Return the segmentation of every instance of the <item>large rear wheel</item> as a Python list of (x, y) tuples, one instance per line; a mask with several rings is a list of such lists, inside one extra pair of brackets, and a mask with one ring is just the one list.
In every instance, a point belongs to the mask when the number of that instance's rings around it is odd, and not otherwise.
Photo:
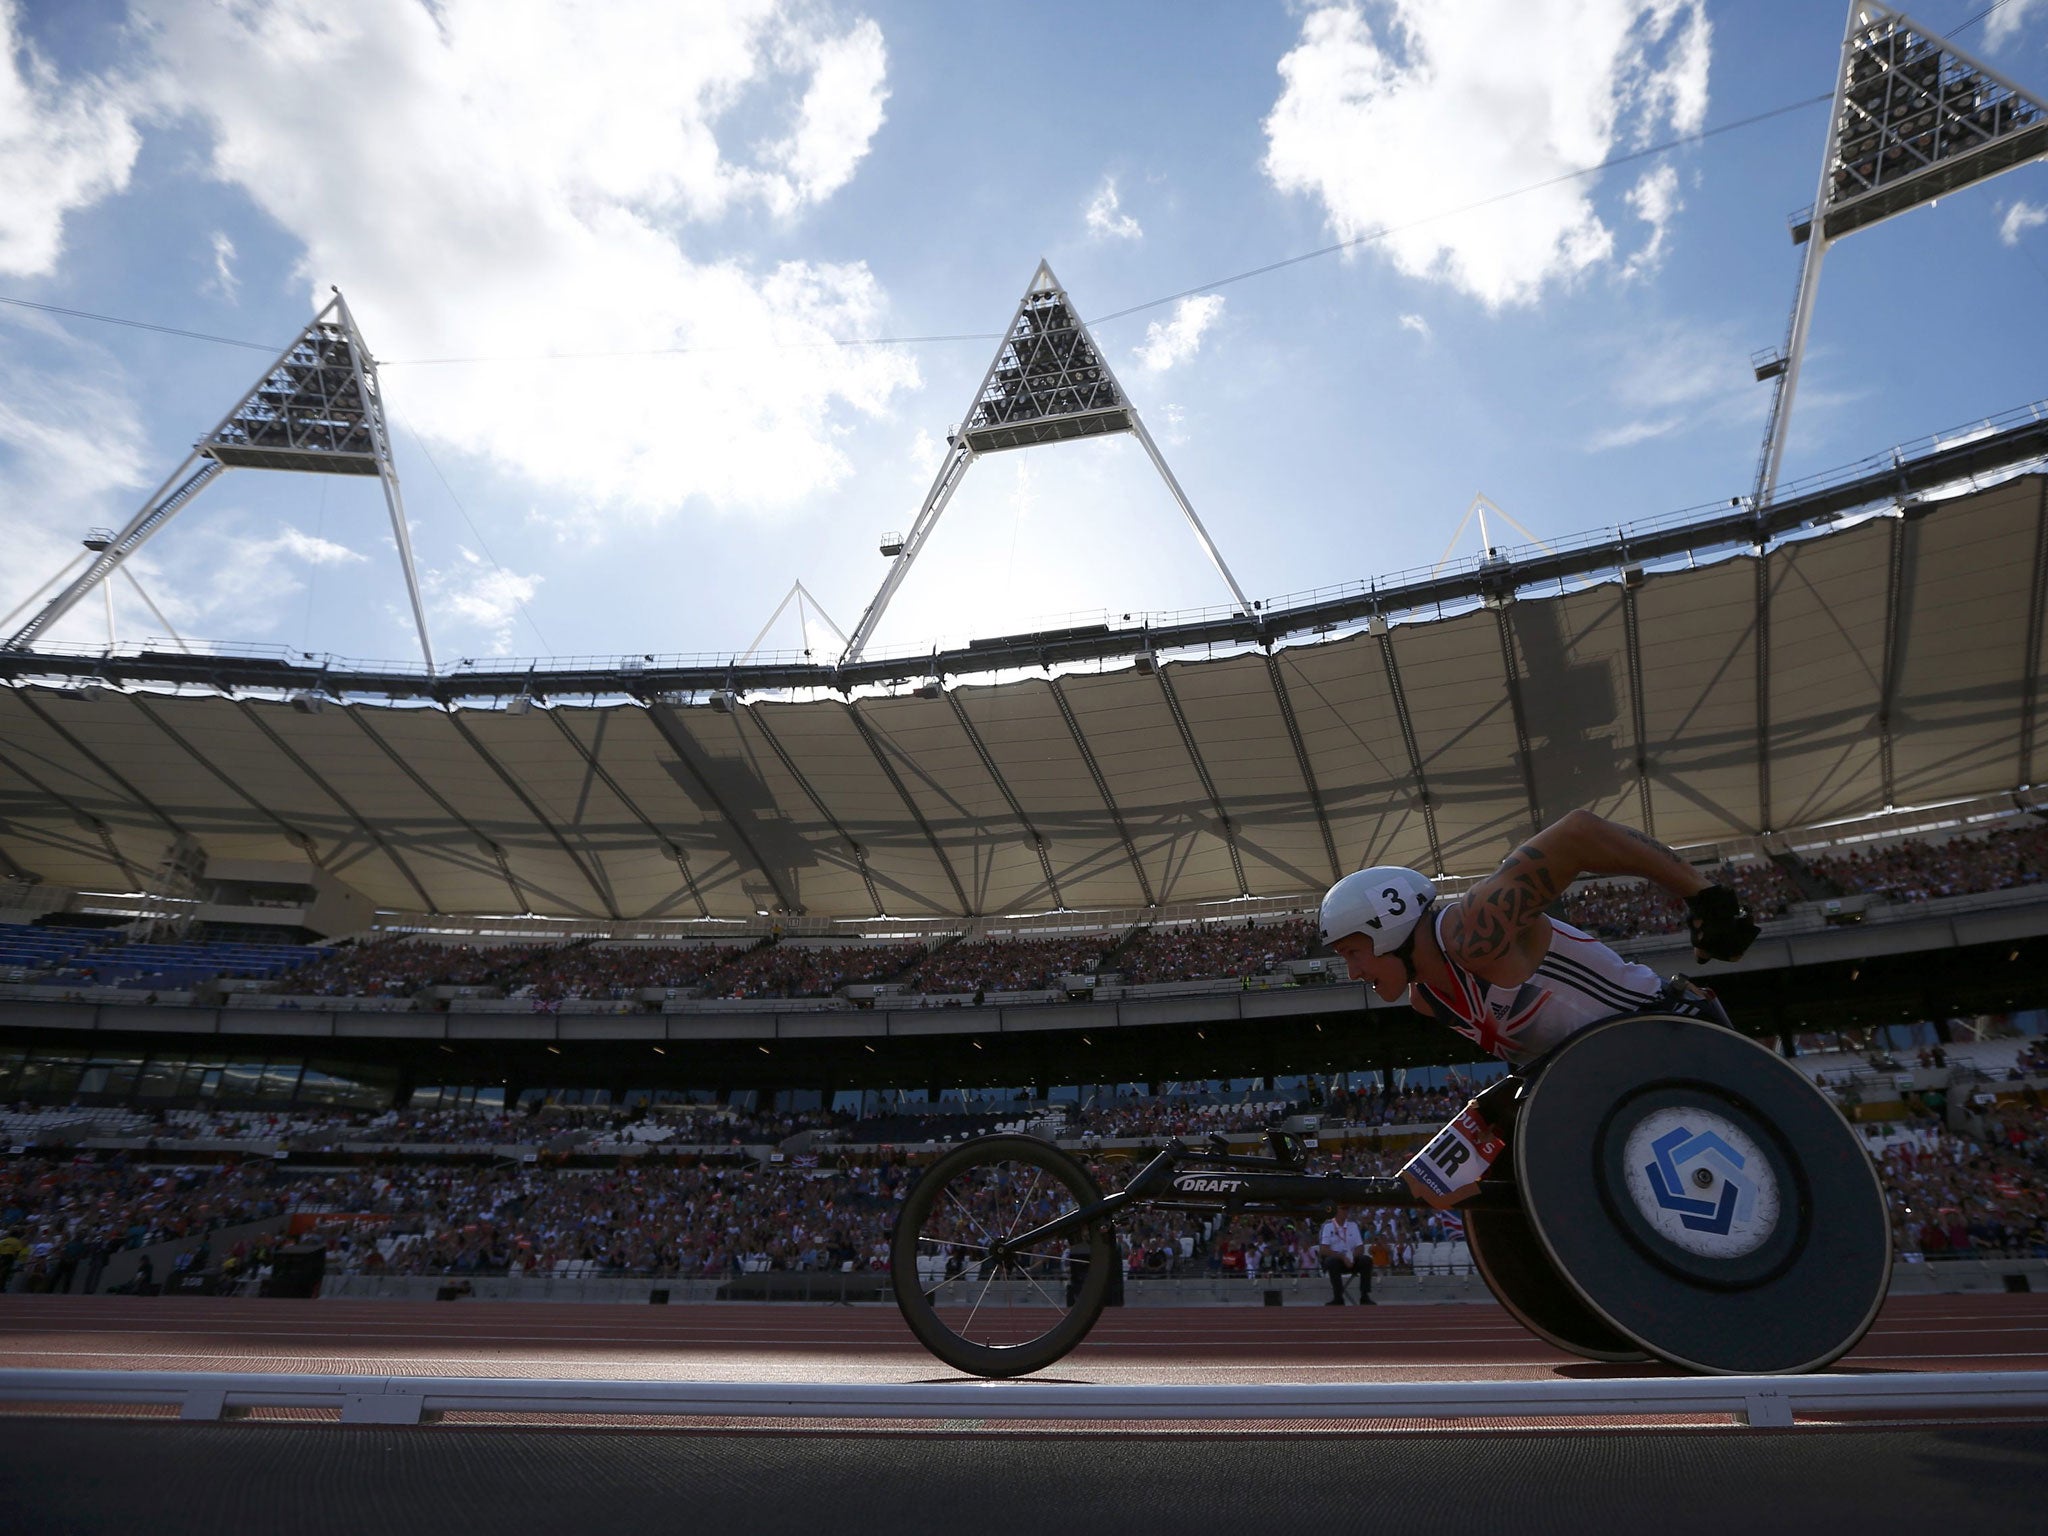
[(1080, 1162), (1050, 1142), (1025, 1135), (980, 1138), (941, 1156), (912, 1186), (899, 1215), (892, 1243), (892, 1281), (899, 1308), (915, 1336), (946, 1364), (969, 1374), (994, 1378), (1033, 1373), (1062, 1358), (1081, 1341), (1102, 1312), (1118, 1249), (1108, 1224), (1085, 1226), (1050, 1242), (1016, 1245), (1016, 1236), (1100, 1200), (1100, 1189)]

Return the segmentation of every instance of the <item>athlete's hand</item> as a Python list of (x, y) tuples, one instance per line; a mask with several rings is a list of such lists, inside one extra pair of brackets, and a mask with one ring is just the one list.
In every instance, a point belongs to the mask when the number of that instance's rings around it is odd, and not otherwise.
[(1742, 957), (1760, 934), (1760, 928), (1737, 892), (1731, 887), (1709, 884), (1688, 899), (1690, 935), (1697, 961), (1718, 960), (1732, 961)]

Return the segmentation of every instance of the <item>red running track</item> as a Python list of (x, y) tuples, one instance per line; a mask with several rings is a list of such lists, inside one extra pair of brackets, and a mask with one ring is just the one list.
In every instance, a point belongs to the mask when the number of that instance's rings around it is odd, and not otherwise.
[[(136, 1370), (706, 1381), (902, 1382), (952, 1378), (955, 1374), (921, 1350), (892, 1307), (725, 1303), (664, 1308), (604, 1304), (347, 1302), (9, 1295), (0, 1298), (0, 1369)], [(1496, 1380), (1673, 1374), (1662, 1366), (1600, 1366), (1543, 1345), (1492, 1304), (1336, 1308), (1112, 1308), (1078, 1350), (1047, 1373), (1063, 1380), (1163, 1384)], [(1886, 1304), (1872, 1332), (1835, 1370), (1926, 1372), (2048, 1370), (2048, 1294), (1992, 1294), (1895, 1298)]]

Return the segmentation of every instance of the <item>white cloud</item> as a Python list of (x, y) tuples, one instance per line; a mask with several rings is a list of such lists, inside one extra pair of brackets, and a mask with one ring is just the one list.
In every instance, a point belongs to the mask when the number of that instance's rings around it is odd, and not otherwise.
[[(1556, 180), (1598, 166), (1621, 144), (1643, 144), (1659, 131), (1694, 131), (1705, 118), (1710, 31), (1701, 0), (1563, 0), (1537, 7), (1514, 0), (1462, 0), (1456, 5), (1390, 0), (1378, 29), (1348, 0), (1318, 6), (1305, 18), (1299, 43), (1278, 65), (1284, 88), (1267, 121), (1266, 172), (1276, 186), (1320, 198), (1329, 226), (1344, 240), (1389, 231), (1375, 246), (1406, 275), (1447, 283), (1493, 308), (1532, 302), (1552, 283), (1568, 281), (1612, 257), (1616, 239), (1593, 205), (1591, 179)], [(1447, 219), (1434, 216), (1525, 187), (1528, 191)]]
[(925, 428), (919, 427), (908, 450), (912, 478), (921, 489), (930, 483), (944, 460), (948, 449)]
[(232, 239), (223, 231), (215, 230), (211, 237), (211, 246), (214, 262), (213, 288), (230, 304), (235, 303), (238, 295), (239, 281), (234, 269), (237, 252)]
[[(791, 261), (764, 270), (700, 253), (714, 242), (703, 226), (749, 204), (790, 216), (832, 194), (855, 172), (883, 118), (885, 48), (872, 21), (829, 24), (820, 5), (745, 0), (714, 8), (653, 0), (586, 5), (547, 0), (366, 0), (339, 8), (309, 0), (204, 7), (139, 0), (155, 43), (159, 102), (209, 129), (214, 169), (305, 245), (301, 266), (316, 300), (339, 283), (385, 368), (386, 396), (408, 427), (574, 502), (580, 519), (608, 507), (659, 518), (695, 497), (722, 508), (785, 507), (839, 481), (850, 469), (840, 444), (849, 415), (877, 415), (918, 379), (913, 361), (891, 349), (835, 345), (881, 327), (887, 300), (865, 265)], [(408, 358), (517, 358), (480, 365), (402, 367)], [(547, 361), (549, 354), (659, 354)]]
[(296, 528), (288, 527), (273, 541), (280, 553), (289, 555), (310, 564), (325, 566), (367, 562), (368, 556), (323, 537), (307, 534)]
[(0, 273), (37, 277), (53, 271), (60, 253), (65, 215), (126, 186), (140, 145), (118, 83), (97, 78), (67, 84), (21, 37), (15, 0), (0, 0)]
[[(481, 634), (500, 655), (512, 649), (513, 632), (522, 607), (530, 602), (544, 578), (536, 574), (519, 574), (486, 563), (482, 557), (465, 547), (458, 549), (459, 564), (452, 569), (430, 569), (422, 573), (422, 589), (434, 628), (446, 626), (457, 640), (465, 633)], [(410, 630), (410, 615), (404, 621)]]
[(1665, 417), (1625, 423), (1619, 427), (1598, 432), (1590, 438), (1587, 445), (1588, 451), (1597, 452), (1627, 447), (1668, 435), (1682, 425), (1678, 417)]
[(1134, 217), (1120, 211), (1120, 202), (1113, 177), (1106, 179), (1085, 211), (1086, 227), (1091, 235), (1100, 239), (1142, 239), (1142, 229)]
[(1399, 316), (1399, 328), (1412, 332), (1426, 342), (1432, 338), (1432, 331), (1425, 317), (1416, 313), (1405, 313)]
[[(79, 347), (61, 370), (27, 358), (6, 327), (0, 327), (0, 541), (7, 553), (0, 561), (0, 619), (23, 604), (82, 551), (78, 541), (90, 525), (125, 521), (127, 506), (143, 486), (147, 449), (135, 405), (120, 384), (118, 371), (95, 351)], [(51, 632), (58, 640), (104, 639), (96, 612), (90, 625), (74, 614)], [(10, 635), (59, 589), (53, 588), (22, 609), (0, 635)], [(26, 327), (64, 342), (63, 332), (44, 321), (30, 320)]]
[(2048, 207), (2029, 204), (2023, 200), (2015, 200), (2006, 212), (1999, 229), (1999, 237), (2002, 243), (2009, 247), (2017, 246), (2024, 232), (2048, 223)]
[(1186, 412), (1180, 404), (1168, 402), (1159, 409), (1162, 426), (1161, 435), (1170, 446), (1181, 446), (1189, 441), (1185, 428)]
[(2007, 0), (1988, 15), (1985, 36), (1986, 51), (1995, 51), (2018, 32), (2027, 15), (2038, 8), (2042, 0)]
[(1626, 260), (1622, 268), (1622, 277), (1631, 278), (1653, 274), (1662, 263), (1669, 223), (1683, 205), (1678, 196), (1678, 176), (1676, 168), (1667, 162), (1644, 173), (1623, 199), (1637, 217), (1650, 227), (1650, 235), (1644, 244)]
[(884, 119), (886, 58), (882, 31), (872, 20), (862, 18), (841, 37), (822, 37), (796, 32), (777, 51), (777, 60), (785, 70), (810, 72), (810, 84), (801, 102), (795, 131), (772, 147), (769, 158), (780, 170), (764, 180), (764, 194), (777, 212), (788, 213), (805, 203), (822, 201), (850, 181)]
[(1199, 349), (1203, 335), (1220, 315), (1225, 305), (1223, 295), (1209, 294), (1181, 299), (1169, 321), (1149, 323), (1144, 343), (1133, 353), (1141, 366), (1149, 371), (1162, 372), (1195, 356)]
[(288, 603), (307, 589), (303, 569), (338, 567), (367, 563), (368, 555), (289, 525), (260, 525), (253, 514), (232, 509), (193, 526), (178, 529), (159, 552), (164, 564), (136, 559), (150, 594), (186, 635), (274, 633), (286, 620)]
[[(1769, 391), (1756, 387), (1739, 336), (1723, 328), (1669, 321), (1619, 330), (1600, 341), (1588, 375), (1608, 380), (1607, 392), (1625, 417), (1619, 424), (1591, 433), (1585, 443), (1588, 452), (1607, 451), (1705, 427), (1724, 428), (1754, 424), (1768, 408)], [(1810, 389), (1801, 392), (1801, 406), (1818, 410), (1822, 396)]]

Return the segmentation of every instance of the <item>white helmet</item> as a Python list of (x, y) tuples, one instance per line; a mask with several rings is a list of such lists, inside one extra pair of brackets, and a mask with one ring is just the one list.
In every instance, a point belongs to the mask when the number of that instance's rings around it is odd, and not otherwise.
[(1435, 897), (1435, 887), (1419, 872), (1403, 867), (1379, 866), (1348, 874), (1329, 889), (1321, 905), (1319, 924), (1320, 941), (1326, 946), (1353, 933), (1365, 936), (1377, 956), (1404, 951), (1421, 917)]

